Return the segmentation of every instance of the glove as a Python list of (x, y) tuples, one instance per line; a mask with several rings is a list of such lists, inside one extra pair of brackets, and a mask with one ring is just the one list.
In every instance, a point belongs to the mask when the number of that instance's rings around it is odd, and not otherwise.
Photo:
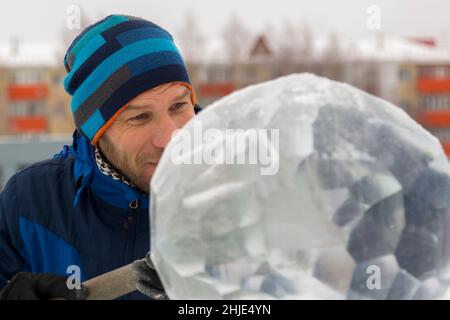
[(73, 300), (84, 300), (87, 296), (87, 291), (83, 286), (79, 289), (68, 289), (66, 281), (68, 279), (62, 276), (45, 273), (39, 273), (19, 272), (14, 276), (0, 292), (0, 300), (41, 300), (59, 298)]
[(136, 286), (137, 290), (154, 300), (168, 300), (169, 298), (165, 292), (161, 282), (153, 264), (150, 257), (150, 253), (149, 251), (144, 259), (134, 261), (132, 265), (132, 270), (135, 275), (137, 279), (137, 284)]

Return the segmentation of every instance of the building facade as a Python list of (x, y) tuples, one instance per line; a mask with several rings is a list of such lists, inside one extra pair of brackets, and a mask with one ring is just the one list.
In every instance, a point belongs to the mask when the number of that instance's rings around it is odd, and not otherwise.
[[(378, 37), (374, 40), (342, 41), (339, 45), (327, 46), (319, 38), (312, 42), (306, 58), (304, 51), (287, 55), (263, 35), (256, 38), (254, 43), (247, 44), (243, 56), (232, 61), (226, 59), (221, 48), (204, 59), (194, 61), (186, 61), (200, 106), (204, 107), (238, 89), (291, 73), (310, 72), (336, 80), (348, 83), (389, 101), (402, 108), (438, 138), (446, 151), (450, 156), (450, 53), (437, 48), (433, 41), (419, 41), (412, 39), (397, 39)], [(22, 44), (12, 43), (0, 45), (0, 135), (69, 134), (75, 129), (70, 109), (70, 96), (63, 90), (63, 80), (66, 74), (62, 61), (63, 51), (59, 44)]]
[(0, 134), (17, 135), (48, 134), (66, 133), (72, 131), (74, 126), (70, 110), (70, 98), (64, 90), (62, 82), (66, 73), (59, 55), (60, 51), (58, 46), (50, 44), (34, 44), (3, 44), (0, 51)]

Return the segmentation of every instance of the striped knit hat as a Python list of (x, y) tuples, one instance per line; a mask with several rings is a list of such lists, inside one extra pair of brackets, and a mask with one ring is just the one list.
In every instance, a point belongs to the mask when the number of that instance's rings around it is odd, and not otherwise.
[(111, 15), (86, 28), (81, 34), (76, 37), (67, 51), (64, 60), (65, 67), (68, 73), (64, 80), (64, 88), (72, 96), (71, 107), (77, 129), (89, 139), (92, 144), (96, 144), (99, 138), (108, 127), (133, 98), (148, 90), (167, 83), (178, 82), (189, 87), (193, 104), (195, 104), (195, 97), (184, 62), (169, 33), (157, 25), (141, 18), (121, 15)]

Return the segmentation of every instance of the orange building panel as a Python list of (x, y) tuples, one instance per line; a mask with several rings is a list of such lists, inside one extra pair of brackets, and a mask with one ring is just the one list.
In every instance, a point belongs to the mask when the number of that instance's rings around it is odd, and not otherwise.
[(424, 112), (419, 116), (417, 120), (423, 125), (427, 127), (446, 127), (450, 126), (450, 110), (441, 110), (437, 111), (430, 111)]
[(45, 99), (48, 93), (47, 85), (43, 84), (31, 84), (29, 85), (13, 85), (9, 86), (8, 91), (8, 97), (10, 101), (24, 100), (31, 101), (35, 101)]
[(199, 86), (199, 92), (202, 97), (221, 97), (227, 95), (232, 92), (236, 89), (234, 85), (230, 83), (222, 83), (220, 84), (204, 84)]
[(448, 156), (446, 157), (450, 157), (450, 142), (441, 142), (441, 144), (444, 150), (446, 155)]
[(441, 93), (450, 92), (450, 78), (440, 79), (423, 78), (418, 80), (418, 91), (424, 93)]
[(9, 118), (9, 125), (12, 132), (19, 133), (34, 133), (45, 132), (47, 129), (47, 122), (45, 117), (22, 116), (23, 117), (13, 117)]

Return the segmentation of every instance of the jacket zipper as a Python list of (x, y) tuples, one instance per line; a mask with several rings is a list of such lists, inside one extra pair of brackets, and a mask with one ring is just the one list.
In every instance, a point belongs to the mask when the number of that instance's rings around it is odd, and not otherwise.
[(136, 217), (136, 213), (139, 206), (138, 200), (134, 200), (129, 203), (128, 215), (126, 219), (123, 224), (123, 226), (127, 231), (127, 235), (126, 258), (126, 263), (132, 262), (134, 258), (134, 253), (136, 234), (136, 225), (135, 221)]

